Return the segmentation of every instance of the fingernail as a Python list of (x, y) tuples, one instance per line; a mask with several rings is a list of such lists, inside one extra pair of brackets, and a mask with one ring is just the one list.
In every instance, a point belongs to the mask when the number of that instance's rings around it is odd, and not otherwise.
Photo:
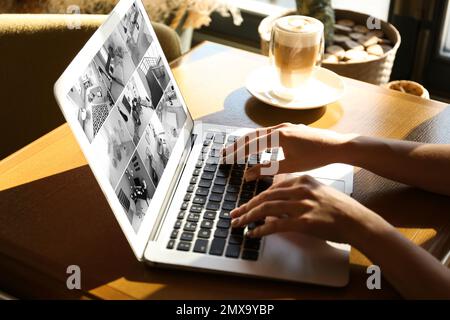
[(236, 219), (233, 219), (231, 223), (233, 227), (235, 227), (239, 225), (239, 220), (241, 219), (237, 218), (234, 218)]

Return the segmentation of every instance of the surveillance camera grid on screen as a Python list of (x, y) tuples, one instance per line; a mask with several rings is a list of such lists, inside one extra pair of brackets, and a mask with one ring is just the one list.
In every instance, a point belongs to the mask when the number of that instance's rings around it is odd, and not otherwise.
[(73, 111), (88, 139), (96, 153), (96, 159), (102, 163), (103, 173), (108, 179), (116, 194), (133, 228), (137, 233), (146, 213), (178, 137), (187, 117), (166, 69), (160, 52), (137, 5), (133, 4), (122, 20), (69, 92), (68, 95), (74, 106)]

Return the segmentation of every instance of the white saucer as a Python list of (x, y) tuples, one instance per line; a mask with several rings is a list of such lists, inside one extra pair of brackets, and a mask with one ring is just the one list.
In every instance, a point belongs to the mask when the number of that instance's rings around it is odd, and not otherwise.
[(317, 67), (312, 78), (307, 86), (301, 90), (304, 91), (298, 95), (300, 96), (293, 100), (286, 100), (274, 94), (272, 90), (275, 86), (278, 76), (275, 70), (270, 66), (264, 66), (253, 71), (248, 77), (246, 83), (247, 90), (256, 98), (265, 103), (274, 106), (287, 109), (309, 109), (318, 108), (335, 102), (341, 98), (345, 90), (345, 86), (343, 80), (335, 73), (327, 69)]

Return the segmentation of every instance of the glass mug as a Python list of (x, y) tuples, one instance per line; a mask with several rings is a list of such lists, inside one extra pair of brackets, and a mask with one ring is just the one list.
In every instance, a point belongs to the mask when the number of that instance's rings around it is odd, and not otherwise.
[(271, 63), (277, 74), (277, 80), (272, 92), (282, 99), (291, 100), (301, 97), (302, 89), (306, 89), (306, 87), (313, 75), (316, 66), (320, 66), (324, 52), (324, 26), (322, 22), (314, 18), (300, 15), (293, 15), (279, 18), (274, 22), (271, 35), (269, 56)]

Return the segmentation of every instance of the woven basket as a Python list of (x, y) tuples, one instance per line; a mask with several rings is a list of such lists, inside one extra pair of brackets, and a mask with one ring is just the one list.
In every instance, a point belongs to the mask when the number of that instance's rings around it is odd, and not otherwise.
[[(401, 42), (401, 36), (397, 29), (392, 25), (381, 20), (381, 28), (385, 35), (393, 44), (393, 49), (387, 52), (382, 56), (377, 59), (363, 62), (339, 63), (323, 63), (322, 66), (337, 73), (339, 75), (359, 80), (378, 85), (385, 84), (389, 82), (396, 55)], [(268, 55), (269, 51), (270, 35), (270, 31), (274, 21), (278, 18), (285, 15), (296, 14), (294, 10), (283, 15), (271, 16), (266, 17), (260, 24), (258, 29), (261, 40), (261, 50), (264, 55)], [(366, 25), (369, 15), (351, 11), (335, 9), (336, 19), (350, 19), (361, 25)]]

